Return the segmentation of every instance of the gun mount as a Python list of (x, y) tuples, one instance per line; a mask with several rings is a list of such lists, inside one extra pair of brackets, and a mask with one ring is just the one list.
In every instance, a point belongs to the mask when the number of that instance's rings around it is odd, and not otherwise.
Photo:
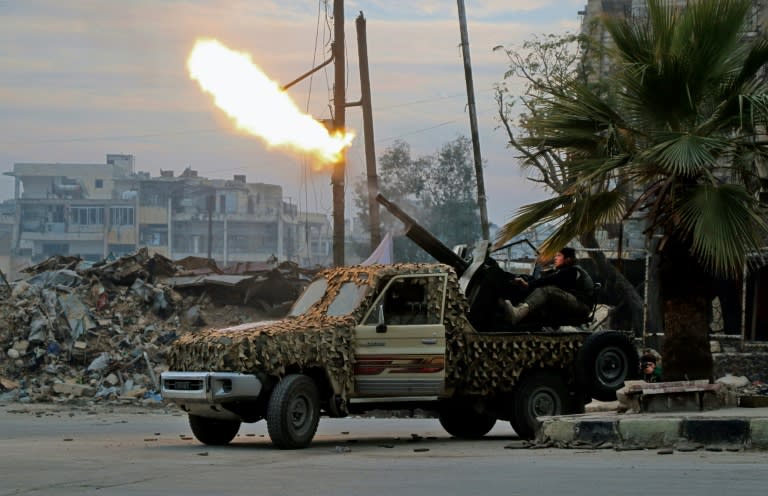
[(489, 241), (481, 241), (477, 243), (470, 260), (466, 260), (451, 250), (400, 208), (379, 193), (375, 199), (405, 225), (405, 235), (439, 262), (452, 266), (459, 277), (460, 286), (469, 303), (468, 319), (476, 329), (488, 329), (498, 325), (503, 319), (498, 301), (502, 298), (516, 302), (521, 301), (524, 295), (519, 287), (512, 282), (515, 276), (503, 270), (490, 255)]

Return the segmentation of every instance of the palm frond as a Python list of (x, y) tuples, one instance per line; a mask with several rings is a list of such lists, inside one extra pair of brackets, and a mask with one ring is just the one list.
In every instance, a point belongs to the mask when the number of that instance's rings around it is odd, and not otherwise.
[(571, 204), (568, 215), (563, 217), (552, 233), (540, 246), (540, 252), (544, 257), (552, 256), (559, 250), (581, 234), (594, 231), (597, 227), (608, 223), (620, 221), (626, 210), (626, 197), (618, 190), (612, 191), (602, 191), (594, 194), (578, 196)]
[(502, 226), (496, 236), (496, 245), (501, 245), (509, 241), (529, 228), (550, 222), (554, 222), (559, 221), (568, 210), (567, 206), (572, 202), (572, 195), (561, 195), (538, 202), (521, 206), (517, 211), (512, 219)]
[(621, 221), (627, 210), (627, 198), (624, 192), (618, 189), (591, 192), (585, 191), (564, 194), (544, 201), (526, 205), (520, 208), (515, 217), (501, 228), (497, 236), (496, 245), (503, 244), (530, 228), (550, 223), (557, 225), (554, 232), (542, 245), (543, 254), (551, 255), (582, 233), (592, 231), (602, 225)]
[(638, 155), (641, 160), (658, 164), (663, 173), (685, 177), (694, 177), (700, 175), (703, 170), (716, 166), (717, 159), (711, 151), (717, 149), (724, 143), (715, 138), (699, 136), (688, 134), (678, 134), (644, 150)]
[(737, 185), (729, 184), (720, 185), (702, 184), (690, 190), (681, 203), (679, 209), (683, 239), (690, 237), (693, 243), (692, 251), (705, 268), (717, 275), (728, 276), (738, 275), (744, 266), (748, 252), (758, 250), (762, 243), (761, 236), (768, 233), (768, 226), (761, 216), (756, 200), (743, 188)]

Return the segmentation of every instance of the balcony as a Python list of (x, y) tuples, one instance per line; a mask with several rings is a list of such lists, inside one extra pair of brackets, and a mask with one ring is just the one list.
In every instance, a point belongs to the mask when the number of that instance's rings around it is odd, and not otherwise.
[(52, 223), (26, 222), (22, 222), (22, 228), (21, 237), (28, 240), (39, 241), (90, 241), (101, 240), (104, 236), (104, 226), (99, 224), (93, 225), (69, 225), (62, 223), (50, 222)]

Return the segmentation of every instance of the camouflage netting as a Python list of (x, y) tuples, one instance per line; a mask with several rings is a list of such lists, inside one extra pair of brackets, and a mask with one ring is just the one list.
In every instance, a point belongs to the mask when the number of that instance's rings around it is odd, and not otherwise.
[(354, 329), (378, 291), (370, 291), (352, 314), (342, 317), (327, 317), (326, 311), (344, 283), (351, 282), (380, 289), (391, 276), (406, 274), (429, 274), (449, 272), (445, 294), (439, 278), (423, 278), (427, 288), (427, 309), (430, 316), (439, 313), (445, 295), (446, 357), (446, 387), (468, 394), (485, 394), (489, 392), (510, 390), (525, 369), (541, 367), (571, 367), (576, 353), (586, 337), (586, 333), (486, 334), (476, 332), (467, 319), (467, 302), (460, 292), (457, 276), (449, 266), (436, 264), (399, 264), (395, 265), (329, 269), (320, 274), (329, 281), (324, 296), (301, 315), (274, 322), (253, 323), (224, 329), (210, 329), (181, 336), (169, 354), (168, 362), (170, 370), (187, 371), (200, 370), (260, 372), (275, 376), (285, 375), (286, 367), (321, 367), (326, 370), (336, 393), (346, 397), (354, 388)]
[(460, 392), (467, 394), (483, 394), (511, 390), (524, 370), (540, 368), (560, 369), (572, 367), (578, 350), (585, 340), (587, 333), (483, 334), (465, 332), (460, 335), (448, 336), (447, 349), (446, 383)]
[(327, 370), (335, 391), (344, 391), (351, 387), (352, 381), (351, 353), (353, 349), (352, 339), (355, 320), (350, 318), (313, 318), (309, 315), (297, 318), (265, 323), (255, 323), (222, 329), (210, 329), (196, 333), (190, 333), (180, 338), (169, 353), (168, 360), (170, 370), (191, 370), (236, 371), (247, 373), (263, 372), (269, 375), (280, 376), (285, 374), (286, 366), (296, 366), (306, 368), (321, 366)]
[(330, 304), (338, 294), (343, 283), (353, 282), (373, 288), (384, 283), (390, 276), (412, 273), (438, 273), (445, 270), (445, 266), (420, 264), (401, 264), (389, 266), (374, 266), (330, 269), (320, 273), (329, 282), (324, 296), (300, 316), (273, 322), (252, 323), (223, 329), (210, 329), (185, 335), (176, 342), (168, 356), (169, 369), (180, 371), (209, 370), (220, 371), (235, 371), (247, 373), (261, 372), (275, 376), (285, 375), (286, 367), (295, 366), (303, 368), (320, 367), (325, 369), (336, 392), (344, 397), (354, 389), (353, 374), (354, 327), (364, 317), (363, 312), (369, 307), (376, 292), (370, 291), (352, 314), (342, 317), (328, 317), (326, 313)]
[(525, 333), (521, 334), (501, 333), (478, 333), (467, 320), (468, 304), (460, 292), (457, 279), (452, 277), (448, 279), (448, 285), (445, 320), (446, 328), (446, 385), (463, 394), (487, 394), (491, 392), (510, 391), (518, 380), (523, 371), (538, 368), (559, 368), (572, 367), (578, 350), (582, 345), (588, 334), (579, 332)]

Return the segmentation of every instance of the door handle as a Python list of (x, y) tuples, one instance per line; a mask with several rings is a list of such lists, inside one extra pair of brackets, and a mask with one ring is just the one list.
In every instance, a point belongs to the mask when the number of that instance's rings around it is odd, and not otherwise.
[(433, 338), (425, 338), (421, 340), (422, 344), (437, 344), (437, 339)]

